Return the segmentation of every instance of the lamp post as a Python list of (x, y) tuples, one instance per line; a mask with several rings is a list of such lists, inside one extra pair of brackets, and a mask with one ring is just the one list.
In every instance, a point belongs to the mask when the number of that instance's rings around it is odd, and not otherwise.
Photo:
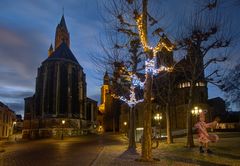
[(127, 136), (127, 122), (126, 121), (122, 124), (124, 124), (125, 135)]
[(161, 140), (161, 123), (162, 115), (158, 113), (154, 116), (154, 120), (156, 120), (159, 128), (159, 132), (160, 138)]
[(203, 110), (196, 106), (195, 106), (193, 110), (192, 108), (191, 114), (192, 113), (194, 115), (199, 115), (202, 111)]
[(200, 108), (196, 106), (191, 110), (192, 115), (197, 117), (203, 110)]
[(63, 140), (63, 127), (65, 123), (65, 120), (62, 120), (62, 131), (61, 136), (61, 140)]
[(14, 139), (16, 142), (16, 139), (15, 129), (16, 125), (16, 121), (14, 121), (13, 124), (13, 131)]

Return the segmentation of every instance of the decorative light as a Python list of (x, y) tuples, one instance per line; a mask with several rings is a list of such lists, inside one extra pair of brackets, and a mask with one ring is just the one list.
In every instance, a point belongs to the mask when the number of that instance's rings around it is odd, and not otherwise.
[(141, 87), (139, 88), (144, 88), (144, 83), (146, 82), (143, 82), (138, 78), (136, 74), (132, 74), (134, 75), (131, 75), (132, 81), (132, 85), (136, 87), (139, 86)]
[(156, 56), (157, 52), (161, 51), (163, 49), (161, 48), (165, 48), (169, 51), (172, 51), (174, 47), (174, 45), (168, 46), (167, 45), (167, 44), (160, 39), (156, 46), (154, 48), (148, 45), (147, 38), (147, 37), (143, 30), (143, 25), (142, 14), (138, 16), (136, 20), (137, 26), (138, 27), (139, 37), (143, 47), (144, 51), (147, 52), (151, 51), (153, 52), (153, 56)]
[[(161, 38), (155, 47), (154, 48), (148, 45), (147, 36), (148, 35), (144, 33), (142, 16), (144, 15), (140, 14), (136, 19), (137, 26), (141, 43), (145, 52), (152, 52), (153, 54), (153, 58), (151, 59), (147, 59), (145, 62), (145, 74), (155, 75), (162, 71), (172, 72), (173, 71), (173, 67), (170, 67), (160, 66), (160, 68), (157, 68), (157, 62), (156, 57), (158, 52), (162, 50), (162, 48), (166, 48), (168, 51), (172, 51), (174, 47), (175, 46), (171, 45), (170, 48)], [(145, 101), (143, 100), (145, 99), (138, 100), (135, 98), (135, 94), (134, 89), (137, 87), (139, 87), (143, 89), (144, 87), (145, 82), (143, 82), (134, 74), (130, 72), (127, 73), (131, 76), (130, 77), (128, 80), (131, 81), (130, 93), (130, 97), (129, 101), (126, 97), (122, 96), (118, 96), (114, 94), (112, 94), (112, 97), (119, 99), (125, 102), (131, 107), (132, 107), (138, 103)]]
[[(131, 83), (130, 92), (130, 99), (125, 98), (127, 97), (122, 96), (118, 96), (114, 94), (111, 94), (111, 96), (117, 99), (119, 99), (123, 101), (129, 105), (131, 107), (132, 107), (138, 103), (142, 102), (145, 100), (143, 99), (137, 100), (135, 96), (135, 92), (134, 91), (136, 87), (140, 87), (142, 89), (144, 88), (145, 80), (143, 83), (137, 76), (137, 75), (130, 72), (128, 72)], [(173, 69), (172, 67), (168, 67), (162, 66), (158, 68), (156, 68), (157, 64), (156, 56), (155, 56), (151, 59), (147, 59), (145, 62), (145, 74), (156, 75), (160, 72), (163, 71), (171, 72)]]
[(145, 73), (147, 74), (151, 74), (156, 75), (162, 71), (172, 72), (173, 71), (173, 67), (169, 67), (161, 66), (158, 68), (156, 68), (157, 64), (157, 62), (156, 57), (151, 58), (153, 59), (147, 59), (145, 62)]

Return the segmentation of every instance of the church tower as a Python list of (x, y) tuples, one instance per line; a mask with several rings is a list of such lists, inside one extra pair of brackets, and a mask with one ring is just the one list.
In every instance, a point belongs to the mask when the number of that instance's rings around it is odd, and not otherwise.
[(106, 71), (104, 76), (104, 80), (103, 84), (105, 85), (109, 85), (110, 81), (108, 74), (108, 72)]
[(59, 47), (63, 41), (64, 42), (65, 42), (70, 49), (70, 37), (66, 24), (65, 20), (64, 15), (63, 15), (60, 22), (57, 26), (56, 28), (55, 39), (55, 49)]
[(100, 112), (104, 113), (106, 110), (106, 103), (110, 101), (107, 101), (107, 97), (108, 99), (107, 95), (109, 95), (109, 89), (110, 81), (109, 76), (107, 72), (105, 72), (105, 74), (103, 78), (103, 84), (101, 88), (101, 103), (99, 107)]

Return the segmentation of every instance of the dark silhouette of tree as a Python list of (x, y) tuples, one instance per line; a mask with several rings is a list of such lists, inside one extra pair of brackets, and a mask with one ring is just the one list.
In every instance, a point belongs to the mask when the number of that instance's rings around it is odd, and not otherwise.
[[(192, 18), (189, 19), (187, 24), (185, 24), (185, 30), (183, 30), (179, 38), (177, 46), (179, 50), (185, 51), (187, 64), (184, 64), (184, 66), (179, 66), (179, 70), (183, 72), (186, 80), (190, 81), (189, 93), (189, 97), (187, 115), (187, 147), (193, 147), (194, 145), (192, 131), (192, 119), (191, 110), (195, 102), (196, 102), (195, 97), (196, 96), (195, 92), (196, 84), (198, 80), (205, 80), (206, 84), (208, 82), (216, 85), (218, 82), (218, 78), (220, 77), (218, 69), (214, 70), (205, 76), (204, 70), (220, 62), (224, 62), (227, 58), (226, 55), (220, 55), (217, 51), (229, 47), (232, 40), (232, 37), (230, 33), (230, 29), (226, 21), (221, 18), (216, 10), (212, 10), (215, 6), (215, 4), (207, 4), (212, 7), (211, 12), (207, 11), (203, 11), (196, 13), (192, 14)], [(217, 53), (214, 53), (215, 50)], [(216, 3), (217, 1), (213, 2)]]
[(233, 103), (239, 106), (240, 104), (240, 63), (233, 68), (234, 69), (229, 70), (225, 76), (223, 78), (221, 82), (222, 85), (220, 87), (226, 94), (227, 98), (226, 96), (228, 102)]

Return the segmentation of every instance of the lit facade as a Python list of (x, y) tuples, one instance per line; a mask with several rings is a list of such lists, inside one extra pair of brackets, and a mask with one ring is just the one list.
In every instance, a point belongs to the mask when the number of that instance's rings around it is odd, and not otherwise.
[(102, 123), (101, 121), (98, 121), (102, 124), (104, 132), (105, 131), (119, 131), (119, 118), (121, 102), (120, 100), (114, 98), (111, 93), (111, 85), (108, 73), (106, 72), (103, 79), (103, 84), (101, 88), (101, 102), (99, 106), (99, 110), (100, 112), (99, 116), (99, 120), (102, 119)]
[(12, 123), (16, 120), (16, 116), (15, 113), (4, 104), (1, 101), (0, 103), (0, 139), (3, 138), (7, 138), (12, 135), (13, 135), (13, 131), (15, 126), (14, 125), (16, 124)]

